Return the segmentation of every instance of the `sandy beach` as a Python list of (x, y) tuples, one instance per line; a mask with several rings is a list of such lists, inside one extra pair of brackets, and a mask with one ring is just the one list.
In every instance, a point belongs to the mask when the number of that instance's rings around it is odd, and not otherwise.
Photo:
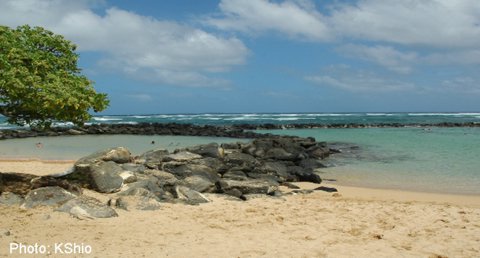
[[(10, 243), (36, 244), (53, 246), (60, 243), (74, 243), (78, 245), (91, 246), (91, 253), (70, 255), (80, 257), (476, 257), (480, 256), (480, 196), (448, 195), (326, 185), (338, 188), (338, 193), (315, 192), (311, 194), (286, 195), (280, 198), (258, 198), (246, 202), (227, 200), (223, 197), (210, 194), (211, 203), (194, 206), (178, 204), (164, 204), (162, 209), (155, 211), (129, 211), (117, 210), (119, 217), (106, 219), (79, 220), (65, 213), (52, 212), (50, 208), (22, 209), (15, 207), (0, 206), (0, 257), (26, 257), (17, 253), (10, 254)], [(39, 175), (62, 171), (71, 166), (72, 162), (10, 161), (0, 161), (0, 172), (27, 172)], [(108, 196), (85, 190), (87, 194), (106, 202)], [(318, 185), (302, 183), (300, 187), (308, 189)]]

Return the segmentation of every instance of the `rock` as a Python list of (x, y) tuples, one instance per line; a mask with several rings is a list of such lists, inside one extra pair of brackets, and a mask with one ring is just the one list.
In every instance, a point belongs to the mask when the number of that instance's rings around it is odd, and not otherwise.
[(227, 168), (229, 167), (224, 164), (222, 159), (208, 157), (205, 158), (193, 160), (189, 164), (203, 165), (208, 167), (220, 174), (226, 173), (225, 172), (229, 169)]
[(119, 174), (119, 176), (123, 179), (123, 183), (125, 184), (129, 183), (133, 183), (133, 182), (137, 181), (137, 177), (136, 176), (133, 172), (129, 171), (124, 171)]
[(222, 178), (227, 179), (236, 180), (240, 180), (240, 181), (248, 179), (246, 174), (243, 171), (235, 169), (231, 169), (226, 173), (222, 175)]
[(155, 167), (159, 165), (168, 154), (169, 156), (169, 151), (164, 149), (155, 149), (157, 150), (152, 150), (144, 153), (139, 156), (138, 160), (143, 160), (143, 163), (145, 163), (147, 167)]
[[(115, 205), (117, 207), (126, 210), (136, 209), (139, 210), (156, 210), (160, 208), (159, 200), (164, 196), (164, 191), (156, 185), (144, 181), (134, 187), (130, 188), (127, 190), (118, 194), (121, 197), (116, 200)], [(141, 187), (143, 183), (143, 188)]]
[(85, 132), (73, 129), (68, 129), (66, 133), (70, 135), (81, 135), (85, 134)]
[(74, 183), (72, 183), (67, 180), (51, 176), (41, 176), (43, 177), (38, 177), (31, 180), (31, 189), (35, 189), (43, 187), (52, 186), (58, 186), (68, 191), (77, 195), (81, 195), (82, 194), (82, 190), (80, 186)]
[(323, 159), (329, 156), (330, 154), (330, 150), (328, 147), (314, 146), (307, 149), (307, 153), (308, 153), (310, 157), (315, 158)]
[(285, 186), (290, 189), (300, 189), (300, 187), (294, 184), (288, 182), (284, 182), (280, 185)]
[(123, 171), (123, 169), (113, 161), (103, 162), (96, 164), (91, 165), (91, 186), (98, 191), (104, 193), (110, 193), (114, 192), (119, 191), (123, 184), (124, 180), (120, 175)]
[(57, 186), (51, 187), (44, 187), (32, 190), (25, 197), (25, 201), (22, 207), (27, 208), (33, 208), (39, 206), (54, 206), (61, 205), (66, 202), (77, 197), (77, 195), (69, 192), (62, 188)]
[(265, 154), (265, 158), (267, 159), (280, 160), (290, 160), (292, 161), (298, 159), (298, 156), (285, 150), (281, 148), (271, 148), (273, 149), (269, 149)]
[(204, 157), (219, 158), (223, 158), (224, 152), (223, 148), (219, 147), (220, 146), (216, 143), (210, 143), (210, 144), (194, 146), (195, 147), (187, 148), (186, 150), (193, 153), (200, 155)]
[(196, 175), (205, 177), (206, 178), (214, 182), (218, 181), (220, 178), (218, 174), (209, 167), (203, 165), (189, 164), (186, 164), (167, 169), (170, 172), (175, 175), (179, 178), (184, 178)]
[(201, 159), (202, 157), (202, 156), (197, 154), (186, 151), (181, 151), (183, 152), (180, 152), (173, 154), (166, 155), (163, 160), (165, 162), (173, 161), (184, 162), (188, 162), (197, 159)]
[(98, 200), (94, 198), (85, 196), (80, 196), (76, 198), (68, 201), (57, 209), (57, 211), (64, 212), (68, 213), (80, 219), (87, 218), (104, 218), (117, 217), (118, 215), (115, 210), (108, 206), (102, 203)]
[(227, 193), (232, 190), (235, 189), (242, 193), (242, 195), (249, 194), (274, 194), (274, 192), (278, 190), (278, 184), (279, 183), (275, 184), (269, 181), (257, 179), (251, 179), (243, 181), (232, 180), (228, 179), (221, 179), (217, 184), (217, 188), (221, 191)]
[(138, 195), (139, 191), (138, 189), (140, 189), (140, 193), (144, 193), (143, 189), (146, 189), (156, 197), (160, 198), (164, 193), (164, 189), (161, 188), (158, 184), (158, 179), (154, 179), (144, 180), (129, 184), (127, 186), (122, 192), (118, 193), (118, 195), (126, 196), (129, 195)]
[(0, 196), (0, 204), (10, 206), (15, 206), (20, 205), (23, 203), (24, 199), (18, 195), (10, 192), (3, 192)]
[(207, 178), (203, 176), (197, 175), (192, 175), (194, 176), (187, 177), (184, 179), (178, 182), (178, 186), (179, 185), (185, 186), (191, 189), (202, 193), (207, 192), (211, 193), (216, 191), (216, 187), (215, 182), (217, 181), (212, 181)]
[(236, 143), (222, 143), (221, 146), (223, 149), (231, 149), (229, 150), (236, 149), (240, 149), (242, 143), (238, 142), (234, 142)]
[(174, 185), (177, 183), (178, 179), (171, 173), (165, 171), (157, 170), (145, 170), (143, 174), (148, 176), (152, 176), (158, 179), (159, 182), (157, 183), (160, 185)]
[(160, 204), (156, 199), (142, 196), (138, 196), (134, 195), (136, 196), (123, 196), (115, 200), (115, 207), (129, 211), (130, 210), (157, 210), (161, 208)]
[(0, 236), (10, 236), (11, 235), (11, 231), (9, 230), (0, 229)]
[(308, 189), (295, 189), (290, 192), (292, 194), (309, 194), (314, 192), (314, 190)]
[(308, 158), (310, 159), (305, 159), (300, 161), (298, 165), (306, 169), (311, 169), (313, 170), (319, 168), (324, 168), (326, 167), (322, 162), (317, 159), (316, 159)]
[(339, 191), (335, 188), (333, 187), (329, 187), (322, 186), (318, 187), (312, 190), (323, 191), (330, 193), (334, 192), (338, 192)]
[(33, 175), (20, 173), (0, 173), (0, 193), (9, 192), (17, 194), (21, 196), (25, 196), (31, 189), (31, 180), (37, 177)]
[(185, 186), (176, 186), (175, 189), (176, 196), (179, 200), (183, 201), (188, 204), (195, 205), (197, 204), (210, 202), (210, 200), (205, 196), (197, 191), (191, 189)]
[(146, 167), (142, 164), (129, 163), (125, 163), (121, 165), (122, 169), (126, 171), (131, 171), (135, 173), (143, 173), (146, 169)]
[(289, 174), (294, 175), (296, 176), (298, 181), (303, 181), (315, 183), (320, 184), (322, 181), (319, 175), (315, 173), (311, 170), (307, 169), (297, 166), (292, 166), (287, 168)]
[(256, 158), (251, 155), (244, 153), (237, 152), (227, 153), (224, 159), (225, 162), (231, 166), (245, 166), (251, 168), (253, 168), (258, 162)]
[(130, 152), (127, 148), (123, 147), (115, 147), (117, 148), (112, 148), (105, 150), (96, 152), (88, 156), (82, 158), (76, 162), (75, 166), (88, 165), (89, 165), (95, 162), (102, 161), (109, 162), (107, 161), (112, 161), (116, 163), (121, 163), (119, 164), (127, 163), (133, 160), (133, 157), (132, 157)]
[(278, 162), (272, 161), (270, 162), (266, 162), (263, 166), (256, 168), (253, 172), (258, 174), (262, 174), (273, 175), (277, 177), (277, 181), (280, 182), (291, 180), (291, 177), (288, 172), (287, 167), (283, 162)]

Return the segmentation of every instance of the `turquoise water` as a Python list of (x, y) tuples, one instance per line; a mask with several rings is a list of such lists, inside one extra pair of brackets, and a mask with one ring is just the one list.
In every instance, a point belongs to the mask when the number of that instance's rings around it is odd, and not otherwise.
[[(75, 160), (99, 150), (121, 146), (126, 147), (131, 151), (133, 155), (138, 155), (149, 150), (156, 149), (167, 149), (172, 152), (175, 149), (214, 142), (221, 143), (227, 142), (248, 141), (244, 139), (240, 140), (236, 139), (216, 137), (173, 136), (148, 136), (126, 135), (84, 135), (80, 136), (44, 137), (13, 139), (0, 141), (0, 159), (35, 159), (58, 160)], [(38, 148), (36, 143), (41, 143), (42, 147)]]
[[(336, 180), (337, 184), (434, 192), (473, 194), (480, 194), (480, 128), (425, 128), (407, 127), (403, 128), (330, 129), (281, 130), (267, 131), (273, 133), (315, 137), (319, 141), (352, 143), (359, 146), (359, 150), (346, 155), (337, 155), (326, 162), (336, 166), (322, 170), (322, 178)], [(480, 123), (480, 113), (310, 113), (288, 114), (179, 114), (111, 116), (95, 116), (90, 123), (140, 123), (144, 122), (210, 124), (214, 125), (245, 124), (262, 124), (266, 123), (279, 124), (305, 123), (328, 124), (375, 124), (388, 123), (411, 124), (462, 123), (469, 122)], [(100, 149), (117, 146), (128, 146), (135, 155), (151, 149), (160, 148), (171, 149), (212, 142), (238, 141), (235, 139), (204, 137), (162, 136), (85, 136), (19, 139), (0, 141), (0, 158), (76, 159)], [(5, 118), (0, 116), (0, 129), (13, 127), (5, 122)], [(42, 142), (44, 147), (39, 149), (34, 146), (38, 142)], [(155, 144), (150, 144), (153, 139)]]
[(480, 128), (369, 128), (367, 129), (313, 129), (291, 130), (275, 130), (263, 131), (277, 134), (307, 136), (315, 137), (319, 141), (352, 143), (358, 145), (359, 149), (350, 154), (337, 156), (327, 162), (337, 166), (322, 169), (322, 178), (336, 180), (336, 184), (382, 188), (389, 188), (420, 191), (465, 194), (480, 194)]

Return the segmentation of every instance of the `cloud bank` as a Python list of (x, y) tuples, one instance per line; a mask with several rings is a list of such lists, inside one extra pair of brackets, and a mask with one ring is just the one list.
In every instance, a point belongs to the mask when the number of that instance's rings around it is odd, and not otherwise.
[(171, 21), (160, 20), (150, 17), (143, 16), (124, 10), (116, 8), (108, 8), (103, 16), (96, 13), (91, 7), (102, 3), (98, 1), (38, 0), (6, 0), (0, 2), (0, 23), (13, 27), (24, 24), (31, 24), (45, 27), (57, 33), (64, 35), (79, 46), (79, 51), (98, 51), (104, 53), (104, 57), (99, 63), (112, 69), (118, 70), (135, 78), (143, 78), (150, 81), (170, 84), (174, 85), (228, 87), (228, 81), (219, 79), (212, 75), (227, 71), (235, 66), (244, 64), (249, 51), (245, 45), (238, 39), (234, 37), (222, 37), (197, 28)]

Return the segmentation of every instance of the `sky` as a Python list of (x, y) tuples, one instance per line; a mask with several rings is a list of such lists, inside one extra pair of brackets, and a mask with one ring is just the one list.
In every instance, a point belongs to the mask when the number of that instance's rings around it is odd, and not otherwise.
[(104, 114), (219, 113), (280, 112), (448, 112), (480, 111), (480, 0), (204, 0), (118, 0), (0, 0), (0, 25), (14, 27), (25, 24), (44, 27), (69, 39), (78, 46), (79, 62), (83, 74), (94, 81), (97, 91), (107, 93), (111, 102)]

